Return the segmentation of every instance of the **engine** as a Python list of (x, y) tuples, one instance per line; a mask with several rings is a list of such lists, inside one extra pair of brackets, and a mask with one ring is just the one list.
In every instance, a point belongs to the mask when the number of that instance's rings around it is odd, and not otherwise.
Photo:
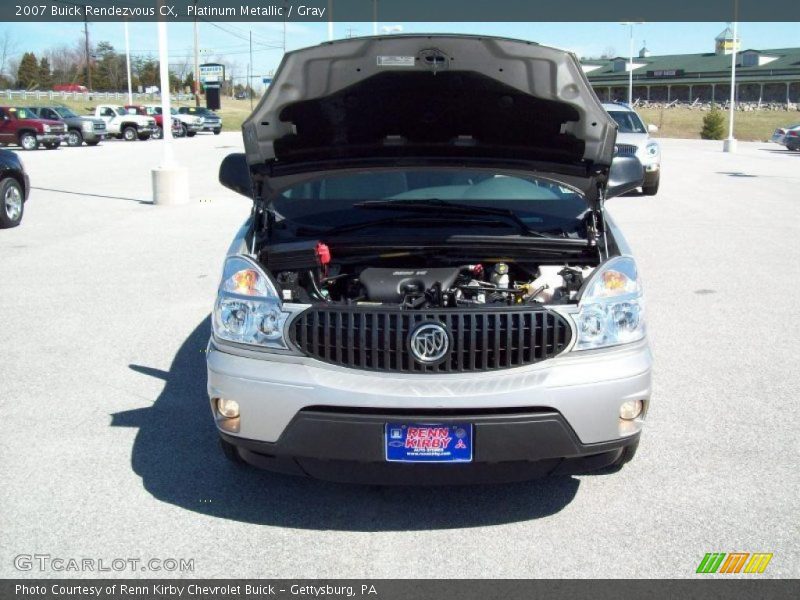
[(370, 264), (339, 263), (332, 259), (330, 248), (320, 242), (301, 242), (275, 245), (262, 254), (262, 261), (274, 276), (284, 301), (311, 303), (328, 303), (399, 306), (404, 309), (412, 309), (505, 305), (568, 303), (574, 301), (583, 282), (593, 267), (562, 264), (542, 264), (485, 259), (467, 264), (439, 264), (427, 266), (432, 261), (409, 256), (403, 263), (400, 257), (383, 258)]

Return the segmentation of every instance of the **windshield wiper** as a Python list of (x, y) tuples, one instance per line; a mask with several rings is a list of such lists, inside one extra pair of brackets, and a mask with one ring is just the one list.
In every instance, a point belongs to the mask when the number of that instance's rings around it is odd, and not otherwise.
[(515, 224), (522, 233), (529, 236), (547, 238), (548, 236), (532, 229), (512, 210), (499, 208), (476, 206), (454, 203), (437, 198), (424, 199), (374, 200), (362, 202), (352, 205), (357, 208), (391, 210), (404, 210), (424, 212), (434, 211), (439, 212), (444, 208), (454, 212), (477, 215), (490, 215), (500, 217)]

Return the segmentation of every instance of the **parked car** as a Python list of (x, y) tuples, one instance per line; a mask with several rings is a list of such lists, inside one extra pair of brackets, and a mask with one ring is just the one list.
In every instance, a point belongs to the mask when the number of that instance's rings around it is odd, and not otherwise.
[(109, 135), (126, 141), (147, 140), (157, 129), (155, 120), (151, 117), (131, 114), (122, 106), (110, 105), (98, 105), (94, 110), (94, 116), (104, 121)]
[(203, 119), (203, 126), (202, 131), (211, 131), (216, 135), (220, 134), (222, 127), (222, 118), (209, 108), (203, 107), (181, 107), (177, 110), (179, 114), (185, 114), (202, 117)]
[(637, 156), (646, 171), (642, 190), (643, 194), (652, 196), (657, 194), (659, 188), (661, 167), (661, 154), (658, 142), (650, 138), (649, 134), (657, 131), (657, 127), (651, 124), (646, 126), (634, 109), (623, 103), (606, 103), (602, 105), (618, 125), (617, 144), (616, 154), (624, 156)]
[(789, 132), (796, 131), (800, 132), (800, 124), (796, 124), (783, 128), (777, 128), (773, 134), (770, 141), (776, 143), (780, 145), (786, 145), (786, 137)]
[(100, 119), (76, 115), (70, 108), (63, 106), (55, 106), (53, 107), (28, 107), (28, 109), (40, 118), (51, 120), (59, 120), (65, 123), (67, 130), (65, 141), (68, 146), (74, 147), (81, 146), (84, 141), (90, 146), (98, 145), (106, 136), (106, 123)]
[(800, 150), (800, 127), (789, 130), (786, 134), (784, 140), (784, 144), (788, 150), (795, 151)]
[[(157, 127), (152, 136), (153, 139), (161, 139), (163, 136), (163, 116), (159, 110), (158, 114), (152, 106), (138, 105), (125, 105), (125, 109), (131, 114), (143, 115), (152, 117), (155, 121)], [(181, 123), (176, 119), (171, 119), (172, 135), (180, 138), (183, 134)]]
[(28, 197), (30, 188), (29, 179), (21, 160), (16, 153), (8, 150), (0, 149), (0, 228), (10, 228), (19, 225), (23, 215), (25, 203)]
[(39, 149), (40, 144), (49, 149), (57, 149), (66, 136), (66, 125), (62, 121), (42, 119), (27, 109), (20, 107), (0, 106), (0, 144), (17, 144), (27, 151)]
[[(233, 241), (223, 266), (206, 357), (210, 406), (227, 458), (282, 472), (345, 481), (404, 484), (519, 480), (547, 474), (620, 467), (635, 454), (651, 394), (651, 355), (645, 329), (641, 278), (623, 235), (604, 208), (605, 200), (642, 186), (644, 169), (636, 156), (614, 156), (617, 125), (599, 103), (572, 52), (491, 36), (409, 36), (338, 41), (288, 53), (261, 103), (242, 125), (246, 153), (228, 155), (220, 165), (220, 183), (254, 200), (254, 209)], [(326, 78), (305, 78), (312, 68)]]
[[(173, 107), (171, 110), (172, 118), (180, 123), (181, 131), (181, 137), (194, 137), (203, 127), (203, 118), (197, 116), (185, 114), (181, 114)], [(160, 115), (162, 112), (162, 106), (158, 105), (148, 105), (148, 108), (152, 110), (154, 114)]]

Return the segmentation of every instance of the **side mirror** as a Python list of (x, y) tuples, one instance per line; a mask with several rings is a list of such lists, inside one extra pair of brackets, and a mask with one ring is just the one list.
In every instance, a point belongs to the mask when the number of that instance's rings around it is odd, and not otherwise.
[(253, 199), (254, 195), (252, 181), (248, 164), (244, 153), (233, 153), (226, 156), (221, 163), (219, 171), (219, 182), (224, 186), (240, 194)]
[(634, 190), (642, 186), (644, 181), (644, 169), (639, 159), (634, 156), (618, 156), (613, 158), (609, 171), (608, 181), (606, 188), (606, 199), (622, 195), (626, 193)]
[(649, 133), (657, 133), (659, 129), (658, 128), (657, 126), (651, 123), (652, 124), (648, 124), (647, 127)]

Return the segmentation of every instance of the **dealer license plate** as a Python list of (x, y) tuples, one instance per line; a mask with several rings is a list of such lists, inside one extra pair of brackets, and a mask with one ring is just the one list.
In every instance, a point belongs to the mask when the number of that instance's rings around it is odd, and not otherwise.
[(461, 462), (471, 462), (473, 455), (473, 431), (472, 424), (447, 424), (387, 423), (385, 427), (385, 448), (386, 460), (392, 462), (456, 463)]

